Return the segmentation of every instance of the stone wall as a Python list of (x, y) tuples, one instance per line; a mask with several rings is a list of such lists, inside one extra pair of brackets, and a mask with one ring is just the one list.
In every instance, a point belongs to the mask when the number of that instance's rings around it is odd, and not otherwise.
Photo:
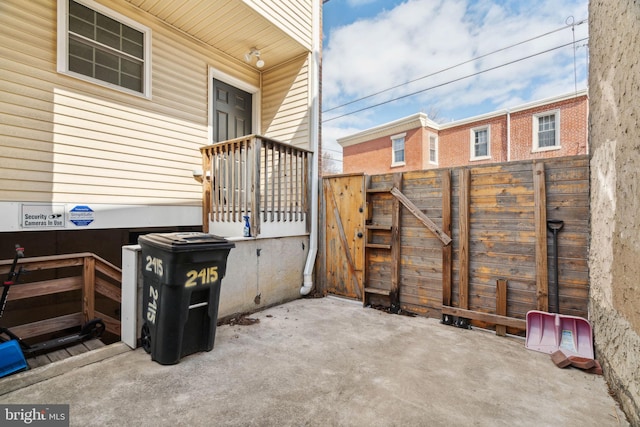
[(640, 140), (640, 59), (637, 53), (640, 49), (640, 0), (591, 0), (589, 8), (590, 50), (589, 96), (590, 100), (591, 206), (590, 282), (591, 286), (590, 316), (594, 329), (597, 358), (603, 363), (606, 379), (620, 401), (632, 425), (640, 425), (640, 282)]

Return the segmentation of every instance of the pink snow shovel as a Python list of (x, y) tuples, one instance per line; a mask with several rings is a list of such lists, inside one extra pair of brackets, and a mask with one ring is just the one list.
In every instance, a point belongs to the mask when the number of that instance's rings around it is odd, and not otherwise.
[(561, 349), (568, 356), (579, 356), (594, 360), (593, 337), (591, 325), (586, 319), (574, 316), (531, 310), (526, 314), (526, 336), (525, 347), (531, 350), (551, 354)]

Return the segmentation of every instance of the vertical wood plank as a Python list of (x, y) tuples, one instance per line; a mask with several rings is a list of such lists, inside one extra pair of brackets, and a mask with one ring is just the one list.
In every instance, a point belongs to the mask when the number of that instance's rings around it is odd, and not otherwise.
[[(451, 204), (451, 182), (450, 169), (442, 170), (441, 177), (442, 205), (442, 230), (452, 239)], [(442, 247), (442, 303), (447, 306), (451, 306), (452, 278), (452, 249), (453, 243)]]
[[(503, 279), (498, 279), (496, 283), (496, 315), (507, 316), (507, 281)], [(506, 336), (506, 326), (502, 325), (496, 325), (496, 334), (499, 336)]]
[[(313, 158), (318, 154), (309, 154), (305, 152), (304, 155), (303, 168), (304, 166), (303, 177), (304, 182), (303, 187), (305, 189), (303, 201), (303, 210), (304, 214), (303, 218), (310, 218), (310, 214), (309, 210), (311, 195), (310, 174), (313, 169), (311, 162), (316, 160)], [(311, 221), (306, 221), (306, 229), (309, 233), (311, 225)]]
[(282, 174), (283, 176), (282, 169), (283, 171), (282, 162), (282, 148), (279, 144), (277, 147), (278, 160), (277, 158), (277, 173), (276, 177), (278, 186), (277, 193), (277, 212), (276, 221), (279, 222), (281, 221), (282, 207), (282, 195), (283, 191), (282, 186)]
[(222, 179), (220, 183), (222, 192), (221, 197), (221, 205), (222, 209), (221, 214), (221, 221), (225, 222), (228, 221), (229, 211), (229, 154), (228, 145), (222, 148), (221, 159), (221, 165), (220, 163)]
[[(298, 173), (299, 173), (299, 153), (294, 151), (292, 161), (293, 165), (292, 184), (294, 187), (292, 202), (294, 207), (293, 212), (293, 221), (299, 221), (299, 195), (300, 189), (299, 187), (300, 181)], [(321, 221), (320, 224), (324, 224)], [(317, 178), (320, 180), (320, 177)]]
[(364, 291), (368, 286), (369, 275), (368, 270), (369, 260), (367, 254), (366, 244), (370, 241), (370, 230), (367, 229), (366, 224), (369, 224), (372, 218), (372, 209), (369, 198), (370, 198), (368, 191), (371, 185), (371, 175), (364, 175), (363, 179), (364, 213), (365, 230), (364, 235), (363, 268), (363, 292), (362, 297), (363, 307), (367, 306), (369, 302), (368, 299), (368, 293)]
[(275, 219), (275, 183), (276, 185), (275, 178), (276, 174), (275, 163), (275, 156), (274, 145), (270, 142), (268, 152), (271, 157), (271, 166), (270, 171), (271, 183), (271, 197), (270, 222), (273, 222)]
[(83, 269), (83, 286), (82, 290), (83, 306), (82, 310), (85, 323), (94, 318), (95, 316), (95, 259), (91, 256), (84, 258)]
[(548, 265), (547, 250), (546, 185), (544, 162), (534, 161), (533, 166), (534, 202), (535, 242), (536, 286), (536, 296), (537, 310), (544, 311), (548, 311), (549, 307), (548, 294)]
[(459, 255), (460, 268), (459, 289), (459, 307), (465, 309), (469, 309), (469, 240), (470, 190), (470, 170), (465, 168), (459, 171), (460, 190), (459, 199), (459, 226), (460, 230)]
[(291, 168), (290, 161), (290, 151), (291, 147), (285, 147), (284, 150), (283, 163), (284, 161), (283, 170), (283, 174), (281, 178), (283, 182), (283, 203), (282, 207), (283, 213), (282, 221), (285, 222), (289, 221), (290, 209), (290, 197), (291, 193), (290, 178), (291, 174), (290, 173)]
[(261, 170), (260, 166), (262, 153), (262, 140), (258, 137), (254, 137), (253, 152), (254, 157), (253, 161), (254, 163), (253, 174), (253, 184), (251, 206), (252, 212), (250, 218), (250, 224), (253, 236), (258, 236), (260, 233), (260, 226), (262, 220), (260, 198), (262, 193), (261, 180), (262, 174), (266, 173), (266, 170)]
[(329, 228), (328, 217), (326, 211), (327, 204), (326, 183), (325, 185), (326, 178), (319, 178), (319, 190), (321, 191), (318, 202), (319, 206), (318, 205), (319, 224), (322, 224), (323, 226), (318, 227), (318, 252), (323, 258), (315, 263), (318, 267), (317, 282), (317, 292), (321, 293), (324, 297), (326, 295), (329, 287), (329, 273), (327, 267), (330, 255), (328, 250), (327, 239), (329, 232)]
[(224, 175), (223, 177), (224, 165), (224, 153), (221, 147), (216, 150), (215, 163), (216, 170), (215, 179), (215, 189), (214, 196), (217, 202), (216, 215), (216, 221), (224, 221), (223, 213), (224, 209), (223, 201), (225, 197), (223, 193), (223, 183)]
[[(400, 279), (401, 257), (400, 227), (401, 225), (401, 206), (400, 202), (397, 198), (393, 197), (392, 202), (391, 218), (392, 222), (391, 233), (391, 277), (390, 300), (390, 307), (392, 312), (398, 312), (400, 307), (399, 298), (399, 285)], [(393, 186), (400, 191), (402, 190), (402, 173), (393, 173)]]
[(219, 186), (219, 164), (218, 151), (214, 146), (211, 150), (211, 157), (210, 159), (212, 171), (211, 175), (212, 197), (213, 212), (212, 213), (212, 221), (219, 221), (219, 190), (218, 192)]
[(237, 172), (236, 162), (237, 142), (235, 142), (229, 145), (229, 161), (228, 168), (229, 166), (230, 183), (229, 187), (230, 209), (230, 214), (229, 221), (233, 222), (237, 221), (237, 212), (236, 208), (237, 200), (237, 182), (236, 178)]
[(293, 178), (293, 148), (289, 147), (287, 151), (287, 156), (289, 172), (288, 171), (286, 183), (287, 181), (288, 195), (286, 205), (287, 212), (287, 216), (284, 220), (293, 221), (294, 212), (293, 209), (294, 187)]
[(351, 178), (349, 187), (353, 189), (353, 193), (351, 196), (355, 203), (352, 209), (352, 214), (350, 218), (354, 232), (354, 236), (352, 241), (354, 253), (356, 272), (356, 285), (355, 294), (360, 301), (364, 294), (364, 277), (366, 268), (365, 263), (366, 239), (366, 229), (365, 210), (366, 200), (365, 175), (358, 175)]
[(250, 214), (249, 210), (250, 190), (249, 192), (251, 182), (250, 151), (251, 144), (249, 139), (244, 140), (243, 159), (244, 168), (243, 179), (243, 192), (244, 196), (243, 201), (243, 216), (249, 216)]
[[(212, 154), (210, 149), (201, 150), (202, 160), (202, 170), (203, 174), (202, 179), (202, 226), (204, 234), (209, 232), (209, 220), (212, 206), (211, 187), (211, 182), (213, 178), (213, 172), (211, 169), (211, 158)], [(207, 179), (208, 175), (212, 178)]]

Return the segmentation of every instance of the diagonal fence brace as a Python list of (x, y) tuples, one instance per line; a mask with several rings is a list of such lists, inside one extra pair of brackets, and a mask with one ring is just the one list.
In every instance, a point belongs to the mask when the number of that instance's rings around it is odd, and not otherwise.
[(440, 239), (444, 246), (445, 246), (450, 244), (452, 239), (428, 217), (417, 208), (396, 186), (391, 189), (391, 194), (399, 200), (408, 210), (432, 232)]

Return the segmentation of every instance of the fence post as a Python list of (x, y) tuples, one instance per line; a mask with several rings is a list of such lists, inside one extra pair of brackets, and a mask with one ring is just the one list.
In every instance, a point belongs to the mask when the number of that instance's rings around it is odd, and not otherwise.
[(95, 317), (95, 259), (91, 256), (85, 256), (83, 262), (83, 286), (82, 288), (83, 311), (84, 324)]
[(544, 311), (548, 311), (549, 307), (548, 294), (548, 272), (547, 249), (547, 229), (546, 206), (546, 191), (545, 168), (544, 163), (534, 160), (533, 167), (534, 201), (535, 241), (536, 241), (535, 252), (536, 278), (536, 290), (537, 310)]
[[(451, 173), (449, 169), (444, 169), (441, 174), (442, 202), (442, 230), (452, 239), (451, 197)], [(452, 292), (452, 253), (453, 241), (451, 243), (442, 247), (442, 302), (444, 306), (451, 306)], [(448, 324), (452, 324), (451, 315), (443, 314), (442, 319), (443, 323)]]
[[(251, 224), (251, 229), (254, 236), (258, 236), (260, 233), (261, 217), (260, 194), (261, 196), (261, 162), (262, 142), (260, 137), (256, 136), (254, 138), (254, 161), (253, 170), (254, 172), (251, 199), (251, 214), (250, 218)], [(265, 170), (265, 172), (265, 178), (267, 175)]]
[(203, 232), (208, 233), (209, 231), (209, 221), (212, 204), (212, 194), (211, 187), (212, 189), (213, 172), (211, 166), (211, 159), (212, 153), (210, 149), (202, 151), (202, 163), (203, 177), (202, 195), (203, 199), (202, 204), (202, 222)]

